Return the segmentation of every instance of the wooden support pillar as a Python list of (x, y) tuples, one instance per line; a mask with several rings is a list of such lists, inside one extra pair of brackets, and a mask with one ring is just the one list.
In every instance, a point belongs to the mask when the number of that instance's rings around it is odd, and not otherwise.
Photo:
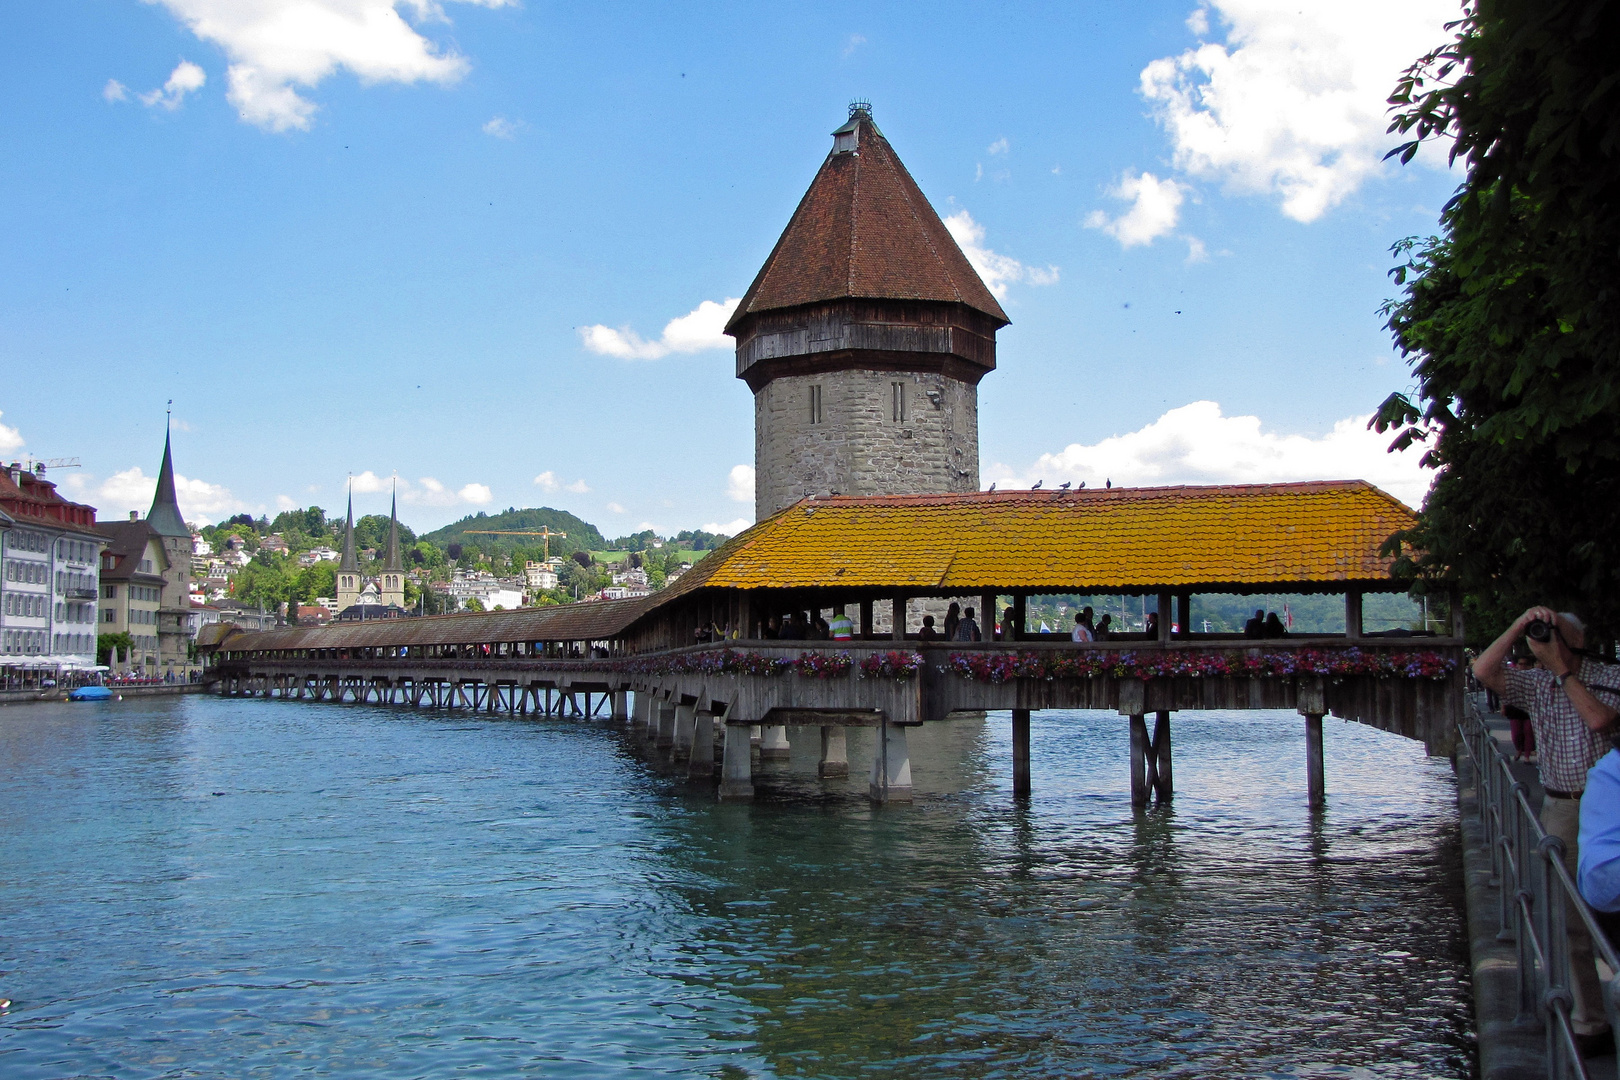
[(1314, 809), (1322, 807), (1325, 802), (1325, 785), (1323, 755), (1323, 715), (1319, 713), (1308, 713), (1305, 718), (1306, 722), (1306, 764), (1308, 797), (1309, 805)]
[(820, 730), (821, 734), (821, 755), (818, 767), (818, 775), (823, 778), (848, 776), (849, 770), (846, 730), (842, 725), (823, 725)]
[(688, 778), (707, 779), (714, 774), (714, 744), (716, 720), (715, 714), (706, 707), (695, 712), (693, 732), (688, 761)]
[(907, 598), (903, 595), (897, 595), (892, 600), (892, 615), (891, 636), (892, 640), (899, 641), (904, 640), (907, 620)]
[(1031, 795), (1030, 767), (1030, 727), (1031, 711), (1027, 709), (1013, 709), (1012, 714), (1012, 765), (1013, 793), (1015, 797), (1023, 798)]
[(786, 761), (791, 758), (791, 749), (785, 725), (763, 725), (760, 747), (760, 760), (765, 761), (775, 760)]
[(987, 642), (994, 640), (997, 600), (997, 593), (990, 592), (981, 594), (977, 621), (982, 633), (983, 640)]
[(1190, 593), (1181, 593), (1176, 597), (1177, 616), (1176, 621), (1180, 628), (1180, 637), (1186, 638), (1192, 635)]
[(1131, 801), (1133, 806), (1144, 806), (1149, 802), (1150, 792), (1147, 771), (1148, 737), (1145, 722), (1145, 714), (1133, 713), (1129, 719)]
[(1164, 643), (1171, 641), (1171, 627), (1173, 614), (1172, 607), (1172, 593), (1162, 592), (1158, 594), (1158, 629), (1157, 640)]
[(695, 721), (696, 706), (683, 703), (676, 706), (675, 711), (674, 731), (671, 748), (671, 760), (676, 761), (688, 760), (692, 750)]
[(860, 620), (859, 633), (863, 638), (870, 637), (873, 633), (873, 600), (867, 599), (859, 602), (859, 616)]
[(1171, 734), (1170, 711), (1160, 709), (1156, 714), (1155, 731), (1151, 746), (1151, 755), (1153, 762), (1154, 788), (1159, 801), (1170, 801), (1173, 797), (1172, 745)]
[(655, 704), (654, 708), (657, 715), (657, 725), (654, 743), (655, 749), (666, 750), (673, 746), (674, 738), (676, 706), (668, 701), (660, 701)]
[(612, 702), (611, 719), (615, 722), (623, 723), (628, 719), (627, 710), (627, 701), (628, 693), (624, 690), (617, 690), (612, 692)]
[(1363, 595), (1360, 590), (1352, 589), (1345, 594), (1345, 635), (1347, 640), (1353, 642), (1360, 641), (1364, 635), (1363, 612)]
[(749, 731), (751, 726), (745, 724), (726, 724), (724, 735), (722, 778), (718, 794), (720, 801), (753, 801), (754, 789), (752, 782), (752, 763)]
[(896, 802), (912, 802), (912, 780), (905, 726), (890, 723), (885, 715), (877, 729), (877, 745), (869, 782), (869, 796), (873, 801), (884, 804)]

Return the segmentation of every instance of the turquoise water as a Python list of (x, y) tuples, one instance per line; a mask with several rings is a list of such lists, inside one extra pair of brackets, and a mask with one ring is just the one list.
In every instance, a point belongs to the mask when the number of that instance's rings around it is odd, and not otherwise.
[[(1175, 805), (1136, 813), (1129, 807), (1125, 724), (1107, 713), (1035, 714), (1032, 802), (1011, 799), (1007, 715), (927, 727), (913, 738), (916, 805), (873, 810), (863, 780), (818, 782), (813, 730), (794, 730), (795, 760), (766, 768), (754, 806), (725, 806), (648, 766), (609, 724), (469, 717), (418, 710), (196, 697), (123, 703), (0, 708), (0, 982), (0, 1077), (600, 1076), (821, 1077), (1468, 1077), (1472, 1056), (1452, 774), (1410, 741), (1328, 720), (1328, 809), (1314, 820), (1304, 801), (1302, 720), (1290, 714), (1184, 714), (1176, 717)], [(851, 732), (852, 771), (870, 761), (870, 737)]]

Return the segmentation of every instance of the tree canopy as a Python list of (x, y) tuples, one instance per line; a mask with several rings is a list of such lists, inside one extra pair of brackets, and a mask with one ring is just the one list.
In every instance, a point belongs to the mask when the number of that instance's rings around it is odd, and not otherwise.
[(1396, 244), (1402, 262), (1392, 273), (1403, 294), (1385, 307), (1388, 325), (1418, 378), (1417, 394), (1390, 396), (1377, 417), (1378, 430), (1396, 430), (1396, 446), (1425, 441), (1425, 463), (1440, 469), (1417, 526), (1395, 538), (1418, 551), (1406, 564), (1428, 578), (1446, 577), (1461, 584), (1483, 633), (1532, 601), (1574, 606), (1611, 634), (1620, 628), (1620, 318), (1620, 61), (1620, 6), (1592, 0), (1476, 0), (1465, 8), (1453, 42), (1414, 63), (1390, 100), (1398, 111), (1391, 129), (1411, 137), (1394, 152), (1409, 162), (1425, 139), (1451, 138), (1453, 159), (1467, 162), (1466, 180), (1441, 214), (1441, 235)]

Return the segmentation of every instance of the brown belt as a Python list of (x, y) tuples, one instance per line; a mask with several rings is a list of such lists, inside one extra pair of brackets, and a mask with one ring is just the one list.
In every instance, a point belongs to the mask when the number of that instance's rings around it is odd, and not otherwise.
[(1548, 788), (1544, 788), (1544, 794), (1549, 797), (1557, 799), (1574, 800), (1579, 800), (1582, 796), (1583, 792), (1564, 792)]

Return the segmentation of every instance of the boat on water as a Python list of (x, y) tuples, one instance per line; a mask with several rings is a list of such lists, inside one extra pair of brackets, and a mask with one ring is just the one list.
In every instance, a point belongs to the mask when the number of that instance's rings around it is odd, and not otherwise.
[(70, 701), (99, 701), (110, 700), (115, 696), (112, 690), (104, 686), (84, 686), (72, 690), (68, 696)]

